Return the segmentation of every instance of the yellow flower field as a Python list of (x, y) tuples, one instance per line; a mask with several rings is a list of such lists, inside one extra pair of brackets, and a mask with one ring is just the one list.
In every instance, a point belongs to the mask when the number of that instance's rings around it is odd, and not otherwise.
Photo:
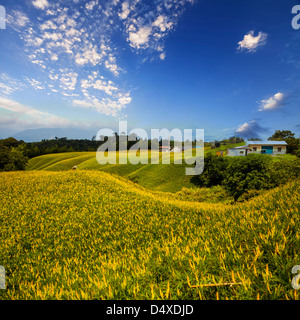
[(0, 299), (299, 299), (299, 292), (291, 287), (292, 276), (291, 270), (294, 265), (300, 264), (300, 228), (299, 207), (300, 201), (299, 180), (282, 187), (275, 189), (248, 202), (232, 205), (187, 202), (145, 189), (135, 184), (100, 171), (82, 171), (57, 172), (43, 171), (0, 173), (0, 197), (1, 201), (0, 218), (0, 264), (6, 268), (7, 290), (0, 290)]

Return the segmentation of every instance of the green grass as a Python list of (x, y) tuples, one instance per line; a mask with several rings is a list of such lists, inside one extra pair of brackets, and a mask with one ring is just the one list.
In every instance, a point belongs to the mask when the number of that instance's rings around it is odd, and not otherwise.
[(242, 143), (233, 144), (223, 145), (219, 146), (221, 147), (215, 148), (207, 148), (205, 149), (205, 153), (209, 153), (216, 154), (217, 151), (225, 151), (224, 155), (228, 154), (226, 153), (227, 149), (232, 148), (238, 147), (240, 146), (244, 146), (245, 144), (243, 141)]
[[(296, 181), (270, 191), (248, 202), (234, 205), (197, 203), (178, 200), (168, 194), (148, 190), (123, 178), (118, 179), (104, 172), (80, 170), (68, 172), (35, 171), (0, 173), (0, 199), (1, 203), (0, 220), (0, 264), (6, 268), (7, 290), (0, 290), (0, 299), (277, 299), (300, 299), (299, 292), (291, 288), (292, 277), (291, 268), (300, 263), (300, 182)], [(222, 285), (229, 282), (236, 283), (232, 286)], [(201, 287), (212, 283), (215, 287)]]
[(283, 155), (277, 155), (271, 158), (275, 161), (286, 160), (295, 160), (299, 158), (295, 155), (289, 154), (285, 154)]
[[(129, 163), (126, 165), (109, 165), (100, 165), (97, 161), (95, 152), (75, 152), (73, 153), (62, 153), (45, 155), (34, 158), (29, 161), (27, 168), (27, 170), (60, 171), (66, 171), (71, 170), (73, 166), (77, 166), (79, 170), (91, 170), (102, 171), (122, 177), (126, 178), (144, 187), (152, 190), (177, 193), (183, 189), (181, 188), (195, 188), (197, 185), (194, 178), (185, 174), (185, 169), (187, 166), (183, 160), (183, 164), (173, 164), (173, 154), (171, 154), (171, 165), (155, 164), (151, 164), (150, 159), (148, 164), (140, 164), (134, 165)], [(214, 149), (205, 149), (205, 154), (210, 153), (215, 154), (216, 151), (225, 150), (230, 147), (238, 146), (242, 144), (229, 145)], [(297, 157), (288, 154), (283, 156), (272, 157), (272, 161), (291, 160)], [(203, 198), (202, 194), (195, 197), (199, 199)], [(117, 157), (119, 157), (119, 153), (117, 153)], [(177, 157), (181, 155), (176, 154)], [(209, 196), (205, 198), (211, 198)]]
[[(126, 178), (141, 185), (142, 186), (153, 190), (171, 192), (175, 192), (180, 191), (183, 187), (190, 188), (195, 186), (191, 180), (191, 176), (184, 175), (186, 166), (183, 161), (183, 165), (177, 164), (164, 165), (162, 164), (150, 164), (146, 165), (140, 164), (134, 165), (129, 163), (126, 165), (109, 165), (100, 165), (97, 161), (95, 152), (84, 152), (82, 153), (66, 153), (45, 155), (31, 159), (28, 164), (27, 170), (58, 171), (66, 171), (71, 170), (73, 166), (77, 166), (78, 170), (93, 170), (102, 171)], [(173, 160), (173, 156), (171, 156), (171, 163)]]
[[(27, 168), (27, 170), (42, 170), (47, 168), (55, 164), (64, 160), (67, 160), (83, 156), (84, 155), (90, 155), (90, 157), (95, 157), (95, 153), (93, 152), (72, 152), (70, 153), (61, 153), (49, 154), (40, 156), (30, 159)], [(66, 170), (70, 169), (70, 164), (66, 165), (62, 167), (64, 168), (62, 169)]]

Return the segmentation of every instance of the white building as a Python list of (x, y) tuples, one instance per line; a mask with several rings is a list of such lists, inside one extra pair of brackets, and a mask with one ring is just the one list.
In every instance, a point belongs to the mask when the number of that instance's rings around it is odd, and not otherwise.
[(181, 152), (181, 148), (177, 146), (176, 146), (170, 151), (174, 152), (178, 153), (176, 152)]
[(287, 152), (287, 143), (284, 141), (248, 141), (246, 145), (249, 147), (249, 153), (266, 154), (276, 155), (279, 154), (286, 154)]
[(282, 154), (286, 154), (287, 150), (287, 143), (284, 141), (248, 141), (245, 146), (227, 149), (227, 155), (230, 156), (245, 156), (249, 154), (266, 154), (273, 155)]
[(248, 152), (248, 149), (250, 149), (246, 146), (243, 146), (239, 147), (231, 148), (227, 149), (227, 156), (246, 156)]

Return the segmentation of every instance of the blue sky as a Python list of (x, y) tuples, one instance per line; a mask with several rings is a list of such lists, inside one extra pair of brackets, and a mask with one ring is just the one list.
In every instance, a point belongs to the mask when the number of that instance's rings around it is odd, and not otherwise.
[(142, 128), (148, 131), (152, 128), (205, 129), (205, 141), (233, 136), (236, 130), (238, 136), (267, 138), (277, 130), (291, 130), (300, 136), (300, 31), (292, 28), (292, 8), (298, 1), (276, 0), (229, 1), (189, 0), (114, 0), (110, 1), (96, 0), (81, 1), (77, 0), (54, 1), (48, 0), (0, 1), (6, 10), (6, 29), (0, 31), (0, 137), (4, 138), (26, 129), (47, 128), (74, 128), (87, 129), (95, 133), (103, 127), (117, 129), (119, 120), (127, 120), (129, 129)]

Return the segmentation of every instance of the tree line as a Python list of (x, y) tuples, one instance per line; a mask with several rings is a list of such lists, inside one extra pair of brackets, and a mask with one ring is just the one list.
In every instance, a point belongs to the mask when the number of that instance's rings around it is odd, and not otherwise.
[[(95, 135), (91, 140), (87, 139), (68, 139), (65, 137), (47, 140), (45, 139), (39, 142), (31, 142), (27, 143), (21, 140), (19, 141), (12, 137), (0, 140), (0, 171), (24, 170), (29, 159), (38, 156), (46, 154), (70, 152), (76, 152), (91, 151), (96, 152), (99, 146), (107, 141), (97, 141)], [(267, 140), (286, 141), (288, 145), (287, 149), (288, 153), (294, 154), (300, 157), (300, 138), (295, 138), (295, 134), (288, 130), (276, 130), (275, 133)], [(220, 141), (220, 145), (224, 145), (244, 142), (244, 139), (239, 137), (232, 137)], [(127, 148), (129, 149), (139, 140), (139, 136), (133, 135), (129, 140), (127, 136)], [(169, 143), (171, 148), (175, 145), (174, 140), (159, 139), (161, 140), (156, 142), (161, 146)], [(143, 147), (150, 149), (151, 147), (152, 140), (148, 139), (144, 139)], [(120, 136), (115, 132), (116, 142), (116, 150), (118, 151)], [(210, 142), (204, 142), (204, 147), (210, 147), (212, 143)], [(255, 138), (250, 139), (251, 140), (260, 140)]]

